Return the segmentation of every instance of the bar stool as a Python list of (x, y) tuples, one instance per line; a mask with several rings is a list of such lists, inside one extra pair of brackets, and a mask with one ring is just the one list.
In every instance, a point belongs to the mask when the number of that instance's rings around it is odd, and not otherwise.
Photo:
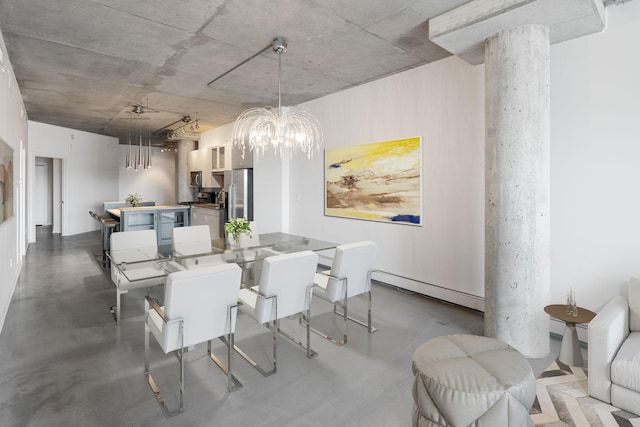
[(119, 231), (119, 222), (115, 220), (105, 217), (101, 217), (100, 220), (102, 224), (102, 234), (103, 256), (103, 268), (110, 268), (110, 262), (107, 253), (110, 249), (110, 238), (112, 233)]

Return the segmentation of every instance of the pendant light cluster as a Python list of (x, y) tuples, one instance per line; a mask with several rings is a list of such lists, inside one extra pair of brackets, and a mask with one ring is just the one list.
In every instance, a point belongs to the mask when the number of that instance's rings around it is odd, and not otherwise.
[[(130, 113), (130, 124), (127, 137), (127, 148), (125, 164), (126, 169), (130, 169), (133, 167), (135, 171), (142, 169), (149, 169), (152, 167), (151, 154), (151, 134), (150, 130), (145, 130), (142, 125), (134, 125), (135, 122), (144, 118), (145, 110), (139, 106), (135, 106)], [(134, 153), (131, 152), (133, 148)]]

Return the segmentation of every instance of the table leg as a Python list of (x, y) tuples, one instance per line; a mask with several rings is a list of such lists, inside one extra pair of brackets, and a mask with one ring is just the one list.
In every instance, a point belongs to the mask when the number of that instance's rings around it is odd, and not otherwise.
[(578, 339), (576, 328), (574, 324), (566, 324), (561, 346), (560, 354), (558, 358), (560, 362), (570, 366), (582, 367), (584, 364)]

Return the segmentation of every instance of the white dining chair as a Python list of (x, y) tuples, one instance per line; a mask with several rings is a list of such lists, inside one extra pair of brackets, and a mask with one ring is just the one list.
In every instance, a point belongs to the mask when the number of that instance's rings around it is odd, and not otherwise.
[[(341, 315), (344, 319), (343, 340), (337, 340), (315, 329), (311, 330), (337, 345), (344, 345), (347, 341), (348, 319), (366, 327), (370, 334), (378, 329), (372, 327), (371, 316), (372, 295), (371, 290), (371, 275), (375, 261), (377, 249), (377, 244), (370, 241), (356, 242), (337, 246), (331, 270), (315, 274), (313, 294), (334, 305), (334, 313)], [(348, 315), (347, 302), (349, 298), (366, 294), (368, 298), (368, 319), (367, 324)], [(342, 308), (342, 313), (338, 313), (338, 307)]]
[[(235, 264), (225, 264), (171, 273), (167, 279), (164, 298), (164, 307), (160, 307), (152, 297), (145, 298), (145, 361), (145, 377), (165, 416), (170, 417), (183, 411), (184, 374), (184, 348), (207, 342), (207, 355), (227, 376), (227, 389), (232, 392), (243, 386), (232, 373), (232, 362), (239, 290), (241, 283), (241, 269)], [(150, 372), (149, 354), (149, 336), (150, 332), (156, 340), (165, 354), (172, 353), (178, 358), (180, 373), (179, 408), (173, 411), (169, 410)], [(211, 340), (223, 337), (227, 348), (227, 361), (226, 366), (211, 352)]]
[(121, 310), (121, 295), (128, 293), (129, 290), (160, 285), (164, 284), (165, 277), (147, 279), (131, 282), (123, 274), (116, 264), (127, 263), (155, 259), (158, 254), (157, 239), (155, 230), (137, 230), (133, 231), (116, 232), (111, 234), (110, 241), (109, 257), (111, 261), (111, 279), (116, 287), (116, 304), (115, 317), (117, 322), (120, 322)]
[(197, 268), (206, 266), (224, 264), (225, 262), (220, 254), (213, 254), (210, 229), (208, 225), (196, 225), (198, 226), (175, 227), (172, 231), (172, 249), (177, 261), (187, 269)]
[[(261, 324), (265, 324), (273, 333), (273, 348), (272, 367), (268, 372), (262, 368), (243, 351), (236, 347), (237, 352), (263, 375), (268, 376), (276, 372), (277, 366), (276, 349), (278, 333), (305, 350), (308, 358), (318, 354), (310, 348), (310, 326), (309, 321), (314, 277), (318, 261), (318, 255), (310, 250), (295, 253), (278, 255), (265, 258), (258, 285), (251, 288), (241, 289), (239, 296), (241, 302), (240, 311), (248, 314)], [(280, 329), (280, 319), (296, 315), (300, 316), (306, 328), (306, 346), (302, 343)]]

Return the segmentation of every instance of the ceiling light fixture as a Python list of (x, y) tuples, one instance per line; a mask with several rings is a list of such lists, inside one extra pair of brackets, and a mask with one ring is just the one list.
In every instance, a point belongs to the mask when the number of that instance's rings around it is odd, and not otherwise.
[(176, 138), (186, 134), (186, 129), (188, 126), (191, 133), (200, 128), (199, 123), (198, 114), (196, 111), (196, 120), (192, 119), (190, 115), (184, 115), (181, 119), (174, 122), (154, 132), (154, 133), (158, 133), (163, 130), (171, 127), (179, 123), (183, 123), (182, 125), (175, 128), (166, 130), (166, 137), (170, 139)]
[(127, 132), (127, 147), (125, 164), (125, 168), (130, 170), (132, 166), (131, 161), (131, 136), (133, 124), (133, 113), (130, 113), (130, 125)]
[(264, 155), (265, 150), (271, 148), (282, 157), (283, 149), (288, 149), (291, 157), (297, 150), (305, 153), (309, 159), (319, 150), (322, 143), (322, 131), (318, 120), (306, 109), (295, 106), (281, 107), (281, 58), (287, 47), (286, 40), (282, 37), (276, 37), (272, 43), (272, 49), (278, 56), (278, 109), (271, 107), (261, 107), (248, 109), (239, 115), (234, 124), (231, 139), (235, 145), (241, 149), (241, 155), (244, 159), (246, 148), (251, 151), (256, 150), (260, 155)]
[[(140, 105), (134, 105), (130, 113), (130, 124), (127, 137), (127, 149), (125, 163), (125, 169), (131, 169), (132, 165), (131, 162), (134, 161), (133, 167), (136, 172), (141, 168), (148, 169), (152, 167), (151, 154), (151, 133), (149, 129), (145, 130), (139, 121), (135, 127), (134, 123), (141, 119), (150, 119), (150, 114), (153, 110), (148, 107)], [(137, 139), (138, 145), (138, 149), (135, 155), (135, 159), (133, 159), (131, 150), (132, 146), (132, 137), (135, 145)], [(149, 117), (144, 117), (145, 113), (149, 114)]]

